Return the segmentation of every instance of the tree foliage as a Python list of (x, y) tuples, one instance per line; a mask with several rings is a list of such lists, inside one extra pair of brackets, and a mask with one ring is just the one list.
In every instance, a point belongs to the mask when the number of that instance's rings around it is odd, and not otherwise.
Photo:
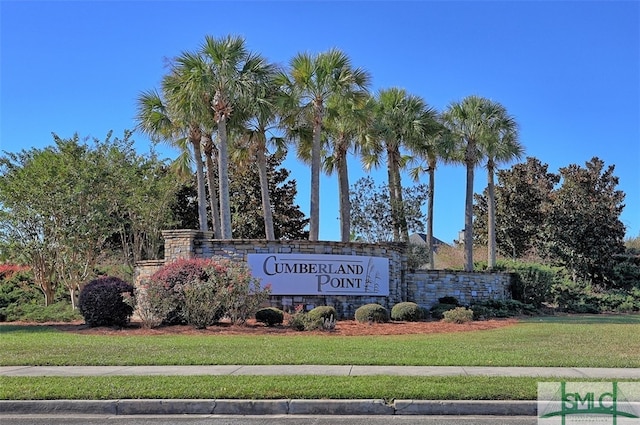
[(36, 284), (44, 293), (46, 306), (52, 303), (57, 285), (63, 285), (69, 292), (73, 303), (78, 290), (91, 278), (108, 240), (115, 234), (120, 236), (125, 261), (130, 264), (146, 255), (159, 255), (159, 231), (168, 225), (165, 204), (173, 179), (162, 178), (163, 164), (153, 156), (145, 158), (136, 155), (128, 131), (123, 138), (111, 138), (110, 132), (104, 140), (94, 139), (91, 144), (80, 140), (78, 134), (69, 139), (63, 139), (54, 134), (54, 146), (15, 153), (8, 153), (0, 159), (0, 239), (13, 260), (31, 266)]
[[(368, 242), (388, 242), (394, 240), (394, 224), (398, 221), (393, 219), (393, 211), (398, 211), (398, 208), (392, 208), (388, 185), (384, 184), (376, 186), (372, 177), (365, 177), (358, 180), (352, 187), (350, 193), (352, 207), (351, 216), (353, 239)], [(423, 231), (426, 216), (421, 209), (428, 196), (428, 185), (420, 184), (412, 187), (403, 187), (403, 210), (409, 231), (414, 232)]]
[(624, 205), (624, 192), (617, 190), (618, 178), (614, 174), (614, 166), (605, 167), (604, 162), (595, 156), (582, 167), (572, 164), (559, 170), (562, 181), (561, 186), (552, 193), (551, 206), (545, 228), (545, 248), (548, 255), (565, 266), (571, 273), (574, 280), (580, 279), (597, 284), (606, 286), (611, 284), (615, 262), (614, 256), (624, 252), (624, 242), (625, 228), (620, 218)]
[[(514, 258), (522, 258), (529, 254), (534, 253), (542, 238), (542, 230), (549, 209), (550, 195), (554, 187), (559, 181), (559, 176), (547, 171), (548, 165), (533, 157), (528, 157), (524, 163), (517, 164), (507, 170), (497, 171), (498, 183), (496, 187), (496, 240), (498, 251), (504, 256)], [(486, 245), (487, 241), (487, 194), (486, 189), (483, 194), (475, 194), (474, 216), (474, 239), (477, 244)]]

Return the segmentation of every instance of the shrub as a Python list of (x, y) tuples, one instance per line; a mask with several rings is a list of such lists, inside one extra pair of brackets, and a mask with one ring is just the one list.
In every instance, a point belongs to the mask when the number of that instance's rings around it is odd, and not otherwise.
[(15, 321), (36, 322), (40, 323), (47, 322), (69, 322), (82, 319), (82, 315), (77, 310), (73, 309), (68, 301), (60, 301), (53, 304), (46, 306), (38, 303), (12, 304), (3, 310), (7, 321)]
[(460, 306), (458, 299), (452, 296), (446, 296), (438, 299), (438, 303), (443, 304), (448, 304), (456, 306)]
[(103, 277), (91, 281), (84, 287), (80, 293), (79, 300), (79, 309), (87, 324), (92, 327), (99, 326), (124, 326), (129, 322), (134, 309), (132, 305), (125, 300), (125, 297), (132, 299), (134, 290), (132, 285), (116, 277)]
[[(170, 312), (175, 312), (177, 308), (172, 301), (173, 297), (167, 296), (167, 292), (162, 285), (152, 284), (148, 280), (144, 280), (136, 287), (134, 292), (136, 301), (136, 313), (140, 319), (144, 328), (152, 328), (161, 325)], [(183, 308), (180, 305), (180, 310)], [(184, 320), (182, 317), (180, 320)]]
[(300, 331), (304, 331), (306, 328), (306, 319), (307, 315), (304, 311), (304, 305), (299, 305), (295, 307), (294, 311), (289, 318), (287, 325), (293, 329)]
[(336, 309), (332, 306), (318, 306), (309, 311), (307, 314), (310, 320), (323, 319), (330, 319), (332, 316), (335, 320), (337, 318), (337, 314)]
[(284, 314), (282, 310), (272, 307), (264, 308), (258, 310), (255, 315), (256, 321), (263, 323), (270, 327), (277, 325), (282, 324), (284, 320)]
[(412, 322), (421, 320), (423, 317), (423, 309), (414, 302), (402, 302), (395, 305), (394, 306), (391, 311), (391, 319), (398, 321), (408, 321)]
[(430, 310), (431, 317), (435, 319), (439, 320), (443, 318), (443, 313), (459, 306), (456, 304), (443, 303), (439, 303), (434, 305), (433, 305)]
[(544, 302), (550, 302), (552, 286), (561, 280), (557, 269), (547, 266), (533, 263), (531, 264), (516, 262), (509, 262), (507, 268), (512, 272), (511, 285), (512, 298), (525, 304), (532, 304), (538, 308), (542, 306)]
[(485, 300), (473, 303), (470, 307), (474, 312), (474, 320), (511, 317), (523, 315), (532, 315), (538, 312), (537, 308), (531, 304), (523, 304), (522, 302), (515, 300)]
[(386, 308), (379, 304), (366, 304), (356, 309), (355, 313), (355, 317), (356, 321), (361, 322), (374, 322), (381, 323), (389, 321), (389, 314)]
[(183, 313), (187, 323), (193, 326), (197, 329), (203, 329), (217, 322), (222, 318), (224, 311), (220, 289), (217, 281), (205, 281), (195, 280), (182, 287), (184, 300)]
[(209, 280), (205, 269), (212, 264), (213, 260), (195, 258), (193, 259), (181, 259), (165, 265), (148, 279), (145, 283), (148, 296), (148, 300), (151, 304), (148, 308), (162, 315), (162, 322), (168, 325), (179, 324), (183, 324), (186, 322), (185, 313), (183, 310), (185, 303), (183, 287), (194, 281), (204, 281)]
[(460, 324), (472, 321), (474, 312), (471, 310), (464, 307), (457, 307), (453, 309), (443, 313), (443, 321), (451, 323), (456, 323)]

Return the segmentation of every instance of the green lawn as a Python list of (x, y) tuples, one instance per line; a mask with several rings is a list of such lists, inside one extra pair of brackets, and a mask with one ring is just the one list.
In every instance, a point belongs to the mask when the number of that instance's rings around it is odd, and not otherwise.
[[(419, 365), (611, 367), (640, 367), (640, 315), (630, 316), (560, 316), (531, 318), (509, 327), (484, 331), (424, 335), (347, 337), (329, 334), (319, 336), (306, 334), (262, 336), (102, 336), (67, 333), (44, 326), (0, 325), (0, 365), (110, 365), (289, 364)], [(288, 398), (479, 399), (535, 399), (538, 378), (357, 376), (351, 377), (321, 376), (145, 376), (141, 377), (0, 377), (0, 399), (102, 399), (125, 398), (248, 398), (265, 399)]]
[(422, 335), (348, 337), (329, 334), (320, 336), (301, 333), (293, 335), (241, 336), (104, 336), (67, 333), (43, 326), (0, 326), (0, 365), (187, 365), (210, 364), (222, 365), (297, 364), (412, 365), (603, 367), (640, 367), (640, 323), (626, 316), (625, 323), (598, 322), (562, 321), (532, 319), (509, 327), (483, 331)]

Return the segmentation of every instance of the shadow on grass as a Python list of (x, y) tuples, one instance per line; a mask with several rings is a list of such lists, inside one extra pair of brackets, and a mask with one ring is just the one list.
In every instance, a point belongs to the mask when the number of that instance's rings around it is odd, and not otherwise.
[(640, 324), (640, 314), (571, 314), (567, 315), (543, 316), (535, 316), (521, 319), (520, 321), (526, 323), (550, 323), (573, 324)]

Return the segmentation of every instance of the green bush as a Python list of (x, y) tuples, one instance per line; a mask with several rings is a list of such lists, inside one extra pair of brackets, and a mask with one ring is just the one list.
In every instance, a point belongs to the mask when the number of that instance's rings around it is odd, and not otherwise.
[(383, 306), (379, 304), (366, 304), (356, 309), (355, 314), (355, 320), (359, 322), (365, 323), (370, 322), (383, 323), (389, 321), (389, 313), (387, 309)]
[(460, 306), (460, 304), (457, 298), (452, 296), (447, 296), (439, 298), (438, 299), (438, 303), (441, 304), (448, 304), (456, 306)]
[(474, 320), (497, 318), (504, 318), (525, 315), (533, 315), (538, 313), (537, 308), (531, 304), (523, 304), (522, 302), (515, 300), (485, 300), (472, 303), (470, 307), (474, 312)]
[(134, 309), (130, 302), (134, 295), (134, 289), (132, 285), (116, 277), (103, 277), (91, 281), (84, 287), (80, 293), (78, 307), (87, 324), (92, 327), (101, 326), (124, 326), (129, 322)]
[(457, 307), (453, 309), (443, 313), (443, 321), (451, 323), (456, 323), (460, 324), (472, 321), (474, 312), (471, 310), (464, 307)]
[(335, 321), (337, 318), (337, 314), (336, 309), (332, 306), (319, 306), (314, 308), (307, 313), (309, 320), (325, 319), (329, 319), (333, 318)]
[(277, 325), (282, 324), (284, 320), (284, 312), (281, 310), (274, 307), (269, 307), (260, 309), (256, 312), (255, 317), (257, 322), (263, 323), (270, 327)]
[(12, 304), (3, 310), (7, 321), (19, 321), (43, 323), (44, 322), (69, 322), (82, 319), (82, 315), (77, 310), (73, 309), (68, 301), (60, 301), (47, 306), (37, 303)]
[(195, 280), (181, 287), (184, 299), (184, 303), (182, 311), (187, 323), (198, 329), (203, 329), (216, 323), (223, 317), (224, 309), (220, 293), (221, 289), (215, 281), (205, 281)]
[(443, 318), (443, 313), (459, 306), (457, 304), (443, 303), (438, 303), (434, 305), (433, 305), (430, 310), (431, 317), (437, 320), (439, 320)]
[(391, 311), (391, 319), (398, 321), (408, 321), (412, 322), (419, 321), (423, 318), (423, 309), (417, 304), (413, 302), (402, 302), (395, 305), (394, 306)]

